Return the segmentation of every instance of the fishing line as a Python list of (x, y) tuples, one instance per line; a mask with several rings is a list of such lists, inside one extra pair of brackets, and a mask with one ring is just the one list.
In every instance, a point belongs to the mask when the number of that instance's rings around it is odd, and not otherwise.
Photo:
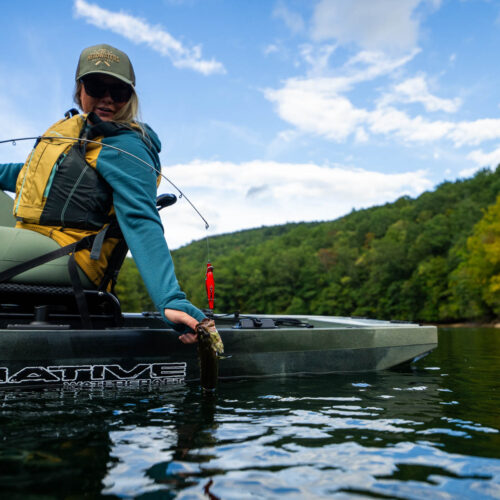
[(208, 233), (206, 236), (207, 252), (207, 262), (210, 262), (210, 251), (209, 242)]
[[(83, 138), (79, 138), (62, 136), (36, 136), (32, 137), (26, 137), (3, 140), (0, 140), (0, 144), (11, 142), (15, 147), (17, 141), (34, 140), (40, 141), (43, 140), (50, 140), (54, 139), (59, 140), (78, 141), (82, 141), (108, 147), (131, 157), (137, 161), (141, 163), (154, 170), (172, 186), (176, 189), (179, 194), (179, 198), (184, 198), (203, 221), (205, 225), (206, 231), (210, 227), (208, 222), (187, 196), (182, 191), (178, 186), (153, 165), (133, 154), (121, 148), (97, 141)], [(207, 245), (208, 243), (208, 234), (207, 236)]]

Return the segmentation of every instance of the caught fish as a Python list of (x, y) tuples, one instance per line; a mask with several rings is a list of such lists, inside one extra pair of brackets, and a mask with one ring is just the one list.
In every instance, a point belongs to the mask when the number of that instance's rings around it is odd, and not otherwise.
[(196, 331), (198, 338), (198, 351), (200, 370), (201, 385), (203, 389), (211, 391), (216, 388), (218, 376), (218, 357), (224, 353), (224, 347), (221, 338), (216, 328), (213, 320), (206, 318), (196, 326)]

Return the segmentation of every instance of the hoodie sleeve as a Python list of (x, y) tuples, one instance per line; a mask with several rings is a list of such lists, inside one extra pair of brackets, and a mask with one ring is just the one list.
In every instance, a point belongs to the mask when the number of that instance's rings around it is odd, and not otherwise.
[(0, 164), (0, 189), (6, 191), (15, 192), (16, 188), (16, 184), (17, 178), (24, 164), (22, 163), (8, 163), (4, 164)]
[[(158, 173), (151, 167), (127, 155), (110, 148), (103, 147), (99, 155), (96, 168), (113, 189), (113, 201), (116, 214), (120, 227), (152, 300), (166, 322), (180, 332), (189, 331), (186, 325), (174, 325), (164, 317), (164, 308), (182, 311), (200, 321), (206, 316), (186, 299), (186, 295), (181, 290), (175, 275), (174, 266), (163, 232), (163, 226), (156, 207), (157, 186), (156, 182)], [(129, 152), (160, 171), (161, 167), (157, 153), (150, 150), (134, 131), (127, 131), (118, 135), (104, 138), (102, 142)]]

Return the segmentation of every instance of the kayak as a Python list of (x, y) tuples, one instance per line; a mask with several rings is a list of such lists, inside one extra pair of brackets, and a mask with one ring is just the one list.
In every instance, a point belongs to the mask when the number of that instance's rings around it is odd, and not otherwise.
[[(224, 345), (224, 353), (219, 359), (206, 361), (212, 368), (207, 372), (203, 366), (205, 361), (193, 344), (187, 345), (178, 341), (179, 334), (167, 327), (158, 313), (123, 313), (117, 298), (112, 293), (90, 289), (84, 289), (84, 308), (76, 299), (76, 291), (67, 278), (67, 255), (25, 272), (11, 280), (0, 282), (0, 389), (46, 387), (87, 388), (176, 384), (200, 380), (200, 371), (210, 378), (218, 364), (218, 380), (258, 377), (306, 375), (384, 370), (413, 361), (437, 347), (437, 327), (402, 322), (314, 315), (299, 316), (222, 314), (215, 315), (214, 319)], [(19, 230), (17, 246), (0, 244), (0, 271), (60, 247), (54, 241), (33, 231)], [(9, 241), (14, 221), (12, 214), (12, 199), (0, 191), (0, 241)], [(164, 195), (159, 199), (158, 208), (171, 205), (176, 200), (174, 195)]]
[[(0, 313), (0, 388), (41, 387), (90, 388), (99, 387), (148, 386), (194, 382), (200, 380), (200, 369), (196, 346), (181, 344), (176, 331), (166, 328), (158, 313), (123, 313), (121, 326), (87, 330), (74, 328), (68, 315), (52, 314), (49, 321), (34, 320), (27, 322), (27, 315), (17, 314), (4, 305)], [(320, 316), (263, 316), (237, 315), (217, 315), (215, 320), (226, 351), (219, 363), (219, 380), (259, 377), (306, 375), (384, 370), (412, 361), (426, 354), (437, 346), (437, 327), (390, 321)]]

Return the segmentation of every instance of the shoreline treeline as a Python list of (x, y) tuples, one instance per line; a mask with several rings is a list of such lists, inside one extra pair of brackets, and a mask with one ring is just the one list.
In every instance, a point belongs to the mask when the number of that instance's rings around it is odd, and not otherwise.
[[(402, 197), (392, 203), (353, 212), (334, 221), (290, 224), (260, 228), (212, 237), (210, 241), (216, 280), (216, 312), (235, 312), (278, 314), (317, 314), (433, 322), (476, 320), (491, 320), (500, 316), (500, 168), (493, 171), (485, 168), (469, 179), (441, 183), (436, 189), (414, 198)], [(195, 304), (205, 308), (204, 276), (206, 257), (206, 241), (200, 240), (172, 252), (178, 277), (183, 289)], [(132, 261), (128, 259), (119, 279), (117, 290), (125, 310), (151, 310), (151, 304)]]

